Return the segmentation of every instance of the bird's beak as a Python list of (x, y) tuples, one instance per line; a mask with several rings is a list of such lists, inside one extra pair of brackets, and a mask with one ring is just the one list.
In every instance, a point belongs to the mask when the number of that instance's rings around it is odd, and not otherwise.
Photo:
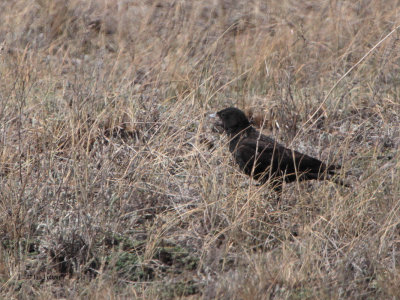
[(217, 132), (220, 133), (223, 131), (223, 125), (222, 121), (219, 116), (215, 113), (211, 113), (213, 114), (209, 114), (209, 117), (213, 119), (214, 119), (213, 129)]

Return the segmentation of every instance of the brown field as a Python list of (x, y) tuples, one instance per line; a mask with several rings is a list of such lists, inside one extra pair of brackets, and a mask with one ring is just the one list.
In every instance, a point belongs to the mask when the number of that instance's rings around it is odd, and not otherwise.
[[(400, 28), (400, 2), (396, 0), (335, 1), (317, 0), (246, 1), (232, 0), (211, 1), (43, 0), (9, 0), (0, 2), (0, 299), (121, 299), (400, 299)], [(214, 132), (208, 114), (229, 106), (236, 106), (247, 111), (265, 134), (273, 135), (285, 145), (328, 162), (343, 165), (339, 177), (352, 185), (349, 189), (330, 182), (287, 183), (280, 201), (266, 185), (261, 187), (237, 169), (227, 148), (228, 137)]]

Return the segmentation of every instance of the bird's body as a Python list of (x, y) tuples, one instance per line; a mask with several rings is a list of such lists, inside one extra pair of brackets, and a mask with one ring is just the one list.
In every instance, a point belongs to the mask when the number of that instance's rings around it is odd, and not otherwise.
[[(222, 126), (230, 138), (229, 149), (240, 168), (243, 172), (264, 184), (269, 181), (277, 192), (281, 191), (283, 181), (288, 182), (310, 180), (330, 179), (336, 173), (334, 171), (341, 167), (332, 165), (328, 167), (326, 164), (317, 159), (290, 149), (286, 148), (271, 138), (262, 134), (252, 127), (246, 116), (241, 110), (231, 107), (218, 112), (217, 115), (222, 122)], [(335, 179), (335, 182), (342, 184), (342, 182)]]

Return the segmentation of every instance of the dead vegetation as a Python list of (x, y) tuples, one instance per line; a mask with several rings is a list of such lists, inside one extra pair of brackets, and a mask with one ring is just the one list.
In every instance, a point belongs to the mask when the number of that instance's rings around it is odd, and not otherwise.
[[(2, 298), (121, 298), (164, 299), (183, 297), (211, 299), (396, 299), (400, 297), (400, 186), (399, 182), (400, 112), (400, 30), (396, 31), (334, 89), (327, 101), (318, 109), (330, 89), (345, 72), (399, 23), (398, 1), (283, 1), (267, 3), (260, 1), (62, 1), (38, 0), (34, 1), (3, 1), (0, 5), (0, 238), (0, 294)], [(283, 143), (305, 153), (343, 166), (342, 175), (350, 172), (351, 190), (327, 183), (290, 184), (285, 187), (282, 200), (278, 203), (271, 191), (256, 185), (237, 170), (226, 152), (227, 140), (212, 131), (206, 114), (233, 105), (246, 110), (266, 134), (273, 134)]]

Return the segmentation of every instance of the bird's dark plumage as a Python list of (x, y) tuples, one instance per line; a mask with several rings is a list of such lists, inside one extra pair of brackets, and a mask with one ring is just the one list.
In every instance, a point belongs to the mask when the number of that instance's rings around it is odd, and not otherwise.
[[(240, 168), (244, 173), (263, 183), (270, 181), (276, 191), (280, 194), (283, 181), (288, 182), (310, 180), (314, 180), (331, 179), (335, 172), (340, 167), (332, 165), (328, 166), (319, 160), (309, 156), (287, 148), (277, 142), (271, 138), (262, 134), (252, 127), (246, 115), (240, 110), (233, 107), (229, 107), (216, 113), (220, 120), (220, 124), (230, 138), (229, 149)], [(340, 180), (333, 179), (336, 183), (343, 184)]]

